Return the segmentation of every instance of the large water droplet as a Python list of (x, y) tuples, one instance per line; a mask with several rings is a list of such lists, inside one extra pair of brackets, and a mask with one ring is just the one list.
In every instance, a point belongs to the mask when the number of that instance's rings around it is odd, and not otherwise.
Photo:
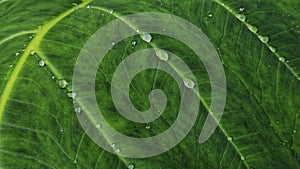
[(141, 38), (146, 42), (150, 43), (152, 39), (152, 36), (148, 33), (142, 33)]
[(284, 62), (287, 60), (283, 57), (279, 57), (279, 59), (278, 57), (279, 61)]
[(155, 49), (156, 55), (160, 60), (167, 61), (169, 58), (169, 56), (167, 52), (163, 50), (159, 49)]
[(41, 60), (38, 61), (38, 65), (41, 67), (45, 66), (45, 61), (41, 59)]
[(183, 78), (184, 85), (188, 88), (190, 89), (194, 88), (195, 84), (191, 79), (187, 78), (185, 78), (184, 80)]
[(245, 21), (246, 20), (246, 16), (243, 14), (237, 14), (238, 19), (242, 21)]
[(129, 169), (134, 169), (135, 167), (135, 165), (131, 163), (126, 167)]
[(257, 33), (258, 29), (258, 28), (250, 24), (247, 24), (247, 27), (251, 32), (256, 33)]
[(269, 42), (269, 38), (266, 36), (258, 36), (258, 37), (262, 43), (268, 43)]
[(60, 79), (58, 83), (61, 88), (66, 88), (67, 84), (66, 80), (62, 79), (61, 80)]

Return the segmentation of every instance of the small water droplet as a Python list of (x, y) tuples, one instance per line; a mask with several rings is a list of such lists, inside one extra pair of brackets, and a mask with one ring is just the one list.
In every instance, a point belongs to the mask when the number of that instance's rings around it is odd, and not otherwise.
[(132, 46), (135, 46), (137, 43), (138, 42), (134, 40), (131, 42)]
[(276, 53), (276, 48), (275, 48), (271, 46), (269, 46), (270, 51), (274, 53), (275, 51)]
[(246, 20), (246, 16), (243, 14), (237, 14), (238, 19), (244, 22)]
[(97, 124), (96, 127), (98, 129), (99, 129), (103, 126), (101, 124)]
[(13, 66), (13, 64), (9, 65), (9, 68), (12, 68)]
[(278, 57), (279, 61), (284, 62), (287, 60), (283, 57), (279, 57), (279, 59)]
[(167, 52), (163, 50), (159, 49), (156, 49), (155, 52), (156, 52), (156, 56), (161, 60), (166, 61), (169, 59), (169, 56)]
[(66, 80), (62, 79), (61, 81), (60, 79), (58, 83), (61, 88), (66, 88), (67, 84)]
[(116, 153), (120, 153), (121, 151), (118, 147), (115, 151)]
[(294, 130), (293, 129), (293, 133), (296, 133), (298, 131)]
[(138, 33), (141, 31), (138, 29), (135, 31)]
[(247, 27), (251, 32), (256, 33), (257, 33), (258, 29), (258, 28), (252, 25), (248, 24), (247, 23)]
[(166, 32), (166, 30), (167, 29), (163, 28), (163, 32)]
[(41, 29), (43, 27), (40, 25), (39, 24), (38, 29)]
[(208, 15), (209, 18), (212, 18), (213, 16), (212, 12), (211, 14), (210, 12)]
[(243, 156), (241, 156), (241, 160), (244, 161), (245, 161), (245, 157)]
[(229, 141), (232, 141), (233, 139), (233, 138), (229, 136), (230, 137), (227, 137), (228, 142)]
[(88, 6), (86, 6), (87, 9), (91, 9), (90, 8), (89, 4)]
[(53, 76), (50, 77), (54, 80), (55, 78), (54, 74)]
[(144, 128), (149, 129), (152, 127), (148, 125)]
[(135, 165), (131, 163), (126, 167), (129, 169), (134, 169), (135, 167)]
[(116, 144), (114, 143), (112, 143), (111, 146), (112, 148), (116, 148)]
[(67, 93), (67, 96), (70, 98), (74, 99), (76, 97), (76, 93), (72, 92), (68, 92), (70, 93)]
[(77, 160), (74, 160), (73, 163), (76, 164), (77, 162)]
[(38, 63), (39, 66), (41, 67), (45, 66), (45, 61), (43, 60), (39, 60)]
[(117, 44), (114, 42), (112, 42), (112, 46), (115, 46)]
[(60, 132), (63, 132), (65, 130), (61, 129), (60, 128)]
[(75, 112), (79, 114), (80, 112), (81, 114), (81, 108), (79, 107), (77, 107), (73, 110), (75, 110)]
[(245, 9), (244, 7), (240, 7), (239, 9), (242, 13)]
[(152, 36), (148, 33), (142, 33), (141, 38), (146, 42), (150, 43), (152, 39)]
[(29, 36), (29, 39), (32, 39), (33, 37), (34, 36)]
[(258, 37), (262, 43), (268, 43), (269, 42), (269, 38), (266, 36), (258, 36)]
[(31, 50), (30, 53), (30, 55), (34, 55), (36, 52), (33, 50)]
[(15, 56), (17, 56), (21, 53), (17, 52), (16, 51)]
[(191, 79), (186, 78), (184, 79), (183, 80), (184, 84), (187, 88), (191, 89), (194, 88), (195, 84)]
[(114, 11), (111, 9), (107, 11), (110, 13), (108, 14), (113, 14)]
[(76, 3), (72, 3), (73, 6), (77, 6), (79, 4)]

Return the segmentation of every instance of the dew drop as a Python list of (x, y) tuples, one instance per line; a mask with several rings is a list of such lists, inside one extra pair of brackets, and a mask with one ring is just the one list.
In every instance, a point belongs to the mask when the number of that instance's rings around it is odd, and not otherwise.
[(248, 24), (247, 23), (247, 27), (251, 32), (256, 33), (257, 33), (258, 29), (258, 28), (252, 25)]
[(270, 51), (274, 53), (275, 51), (276, 53), (276, 48), (275, 48), (271, 46), (269, 46)]
[(121, 151), (118, 147), (115, 151), (116, 153), (120, 153)]
[(60, 128), (60, 132), (63, 132), (65, 130), (61, 129)]
[(232, 141), (233, 139), (233, 138), (229, 136), (230, 137), (227, 137), (228, 142), (229, 141)]
[(67, 83), (63, 78), (61, 81), (60, 79), (58, 83), (61, 88), (66, 88), (67, 84)]
[(268, 43), (269, 42), (269, 38), (266, 36), (258, 36), (258, 37), (262, 43)]
[(296, 130), (293, 130), (293, 133), (296, 133)]
[(30, 53), (30, 55), (34, 55), (36, 52), (33, 50), (31, 50)]
[(29, 39), (32, 39), (33, 37), (34, 36), (29, 36)]
[(144, 128), (149, 129), (152, 127), (148, 125)]
[(242, 13), (245, 9), (244, 7), (240, 7), (239, 9)]
[(41, 29), (43, 27), (40, 25), (39, 24), (38, 29)]
[(80, 114), (81, 112), (81, 108), (79, 107), (77, 107), (74, 109), (76, 113)]
[(90, 8), (89, 4), (88, 6), (86, 6), (87, 9), (91, 9)]
[(76, 164), (77, 162), (77, 160), (74, 160), (73, 163)]
[(134, 169), (135, 167), (135, 165), (131, 163), (126, 167), (129, 169)]
[(212, 18), (213, 16), (212, 12), (211, 14), (210, 12), (208, 15), (209, 18)]
[(79, 4), (76, 3), (72, 3), (73, 6), (77, 6)]
[(166, 30), (167, 29), (163, 28), (163, 32), (166, 32)]
[(12, 68), (13, 66), (13, 64), (9, 65), (9, 68)]
[(241, 156), (241, 160), (244, 161), (245, 161), (245, 157), (243, 156)]
[(67, 93), (67, 96), (70, 98), (74, 99), (76, 97), (76, 93), (72, 92), (68, 92), (70, 93)]
[(136, 29), (136, 32), (139, 33), (141, 31), (138, 29)]
[(132, 46), (135, 46), (137, 43), (138, 42), (134, 40), (131, 42)]
[(112, 144), (111, 145), (112, 148), (116, 148), (116, 144), (114, 143)]
[(237, 14), (238, 19), (242, 21), (245, 21), (246, 20), (246, 16), (243, 14)]
[(15, 56), (17, 56), (21, 53), (17, 52), (16, 51)]
[(283, 57), (279, 57), (279, 59), (278, 57), (279, 61), (284, 62), (287, 60)]
[(163, 50), (159, 49), (156, 49), (155, 52), (156, 52), (156, 56), (161, 60), (166, 61), (169, 59), (169, 56), (167, 52)]
[(109, 10), (108, 11), (109, 14), (113, 14), (114, 11), (111, 9)]
[(45, 61), (41, 59), (41, 60), (38, 61), (38, 65), (41, 67), (45, 66)]
[(150, 43), (152, 39), (152, 36), (148, 33), (142, 33), (141, 38), (146, 42)]
[(195, 84), (191, 79), (185, 78), (187, 79), (183, 79), (184, 84), (187, 88), (191, 89), (194, 88)]
[(54, 74), (53, 76), (50, 77), (54, 80), (55, 78)]
[(99, 129), (103, 126), (101, 124), (97, 124), (96, 127), (98, 129)]
[(114, 42), (112, 42), (112, 46), (115, 46), (117, 44)]

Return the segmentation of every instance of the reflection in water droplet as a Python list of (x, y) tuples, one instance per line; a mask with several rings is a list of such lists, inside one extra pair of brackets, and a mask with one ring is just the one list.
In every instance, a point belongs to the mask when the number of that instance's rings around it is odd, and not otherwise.
[(61, 88), (66, 88), (67, 84), (67, 83), (63, 78), (61, 81), (60, 79), (58, 83)]
[(134, 169), (135, 167), (135, 165), (131, 163), (126, 167), (129, 169)]
[(39, 60), (38, 63), (39, 66), (41, 67), (45, 66), (45, 61), (43, 60)]
[(163, 50), (159, 49), (155, 49), (156, 55), (160, 60), (167, 61), (169, 58), (169, 56), (167, 52)]
[(268, 43), (269, 42), (269, 38), (266, 36), (258, 36), (258, 37), (262, 43)]
[(103, 126), (101, 124), (97, 124), (96, 127), (98, 129), (99, 129)]
[(195, 84), (191, 79), (185, 78), (187, 79), (183, 79), (184, 84), (187, 88), (191, 89), (194, 88)]
[(80, 107), (76, 107), (75, 110), (75, 112), (79, 114), (80, 112), (81, 114), (81, 108)]
[(131, 42), (132, 46), (135, 46), (137, 43), (138, 42), (134, 40)]
[(287, 60), (283, 57), (279, 57), (279, 61), (284, 62)]
[(150, 43), (152, 39), (152, 36), (148, 33), (142, 33), (141, 38), (146, 42)]
[(247, 23), (247, 27), (251, 32), (256, 33), (257, 33), (258, 29), (258, 28), (252, 25), (248, 24)]
[(246, 16), (243, 14), (237, 14), (238, 19), (242, 21), (245, 21), (246, 20)]

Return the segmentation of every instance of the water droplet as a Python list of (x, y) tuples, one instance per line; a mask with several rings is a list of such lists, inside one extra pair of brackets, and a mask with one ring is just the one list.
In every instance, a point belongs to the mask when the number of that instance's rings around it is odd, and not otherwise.
[(246, 16), (243, 14), (237, 14), (238, 19), (244, 22), (246, 20)]
[(276, 53), (276, 48), (275, 48), (271, 46), (269, 46), (270, 51), (274, 53), (275, 51)]
[(39, 24), (38, 29), (41, 29), (43, 27), (40, 25)]
[(74, 160), (73, 163), (76, 164), (77, 162), (77, 160)]
[(208, 17), (212, 18), (214, 16), (212, 15), (214, 14), (210, 13), (209, 12)]
[(116, 144), (114, 143), (112, 144), (111, 145), (112, 148), (116, 148)]
[(15, 56), (17, 56), (21, 53), (17, 52), (16, 51)]
[(13, 66), (13, 64), (9, 65), (9, 68), (12, 68)]
[(135, 46), (137, 43), (138, 42), (134, 40), (131, 42), (132, 46)]
[(241, 156), (241, 160), (244, 161), (245, 161), (245, 157), (243, 156)]
[(279, 57), (279, 61), (284, 62), (285, 62), (286, 59), (283, 57)]
[(242, 13), (245, 9), (244, 7), (240, 7), (239, 9)]
[(75, 110), (75, 112), (79, 114), (80, 112), (81, 114), (81, 108), (79, 107), (77, 107), (73, 110)]
[(63, 132), (65, 130), (61, 129), (60, 128), (60, 132)]
[(58, 83), (61, 88), (66, 88), (67, 84), (67, 83), (63, 78), (61, 81), (60, 79)]
[(43, 60), (39, 60), (38, 63), (39, 66), (41, 67), (45, 66), (45, 61)]
[(262, 43), (268, 43), (269, 42), (269, 38), (266, 36), (258, 36), (258, 37)]
[(141, 38), (146, 42), (150, 43), (152, 39), (152, 36), (148, 33), (142, 33)]
[(296, 133), (296, 130), (293, 130), (293, 133)]
[(167, 52), (163, 50), (159, 49), (156, 49), (155, 52), (156, 52), (156, 56), (161, 60), (166, 61), (169, 59), (169, 56)]
[(76, 97), (76, 93), (72, 92), (68, 92), (70, 93), (67, 93), (67, 96), (70, 98), (74, 99)]
[(33, 37), (34, 36), (29, 36), (29, 39), (32, 39)]
[(251, 32), (256, 33), (257, 33), (258, 29), (258, 28), (252, 25), (248, 24), (247, 23), (247, 27)]
[(88, 6), (86, 6), (87, 9), (91, 9), (90, 8), (89, 4)]
[(107, 11), (110, 13), (108, 14), (113, 14), (114, 11), (111, 9)]
[(72, 3), (73, 6), (77, 6), (79, 4), (76, 3)]
[(97, 124), (96, 127), (98, 129), (99, 129), (103, 126), (101, 124)]
[(232, 141), (233, 139), (233, 138), (229, 136), (230, 137), (227, 137), (228, 142), (229, 141)]
[(34, 55), (36, 52), (33, 50), (31, 50), (30, 53), (30, 55)]
[(163, 32), (166, 32), (166, 30), (167, 29), (163, 28)]
[(115, 46), (117, 44), (114, 42), (112, 42), (112, 46)]
[(116, 153), (120, 153), (121, 151), (118, 147), (115, 151)]
[(138, 33), (141, 31), (138, 29), (135, 31)]
[(144, 128), (149, 129), (152, 127), (148, 125)]
[(195, 84), (191, 79), (185, 78), (187, 79), (183, 79), (184, 84), (187, 88), (191, 89), (194, 88)]
[(54, 80), (55, 78), (54, 74), (53, 76), (50, 77)]
[(129, 169), (134, 169), (135, 167), (135, 165), (131, 163), (126, 167)]

